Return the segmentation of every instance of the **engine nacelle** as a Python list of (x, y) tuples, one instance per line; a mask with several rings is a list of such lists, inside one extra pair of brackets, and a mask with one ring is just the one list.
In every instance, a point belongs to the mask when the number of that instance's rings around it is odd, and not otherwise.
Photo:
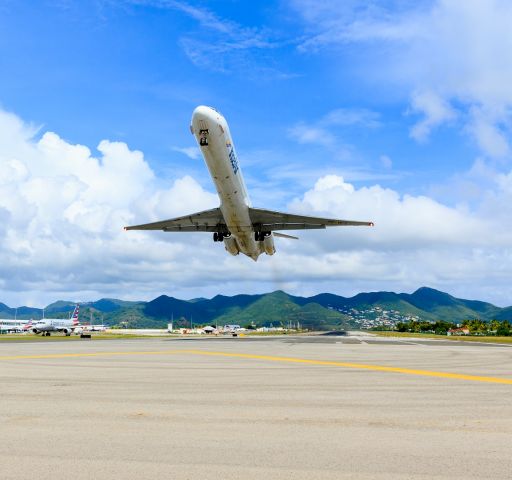
[(224, 240), (223, 240), (225, 248), (230, 254), (235, 256), (239, 254), (239, 248), (235, 238), (232, 236), (228, 236), (230, 237), (224, 237)]
[(67, 336), (70, 336), (72, 332), (72, 329), (69, 329), (65, 328), (61, 331)]
[(268, 255), (272, 255), (275, 253), (275, 249), (273, 235), (271, 234), (269, 235), (264, 237), (263, 244), (263, 248), (266, 254)]

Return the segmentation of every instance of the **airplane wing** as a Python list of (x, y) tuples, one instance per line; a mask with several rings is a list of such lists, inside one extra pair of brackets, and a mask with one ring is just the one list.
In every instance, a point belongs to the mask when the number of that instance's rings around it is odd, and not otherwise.
[[(315, 229), (323, 229), (330, 226), (373, 226), (373, 222), (366, 222), (324, 218), (291, 214), (255, 208), (249, 208), (249, 214), (254, 230), (263, 231), (290, 230)], [(145, 224), (125, 227), (125, 230), (161, 230), (167, 232), (215, 232), (229, 229), (226, 226), (220, 207), (215, 209), (207, 210), (176, 218)]]
[(176, 218), (151, 223), (125, 227), (125, 230), (162, 230), (166, 232), (215, 232), (219, 230), (219, 226), (225, 226), (225, 222), (220, 208), (213, 208), (215, 209), (207, 210)]
[(249, 208), (249, 213), (253, 226), (257, 227), (261, 231), (290, 230), (315, 229), (323, 229), (332, 226), (374, 226), (373, 222), (352, 221), (291, 214), (274, 211), (255, 208)]

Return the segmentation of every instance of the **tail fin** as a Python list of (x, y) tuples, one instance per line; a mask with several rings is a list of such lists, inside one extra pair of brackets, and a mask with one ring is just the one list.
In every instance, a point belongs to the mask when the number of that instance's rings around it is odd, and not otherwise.
[(73, 313), (72, 318), (73, 325), (78, 325), (79, 323), (78, 319), (79, 313), (79, 305), (78, 302), (75, 308)]

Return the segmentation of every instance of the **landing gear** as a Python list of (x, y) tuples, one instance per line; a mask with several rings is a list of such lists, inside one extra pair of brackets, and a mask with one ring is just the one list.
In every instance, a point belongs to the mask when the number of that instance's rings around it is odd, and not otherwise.
[(214, 242), (223, 242), (223, 240), (231, 235), (229, 232), (225, 233), (226, 232), (214, 232), (213, 237)]
[(254, 235), (255, 241), (260, 242), (264, 241), (264, 239), (265, 237), (270, 235), (271, 233), (272, 232), (268, 232), (257, 231)]

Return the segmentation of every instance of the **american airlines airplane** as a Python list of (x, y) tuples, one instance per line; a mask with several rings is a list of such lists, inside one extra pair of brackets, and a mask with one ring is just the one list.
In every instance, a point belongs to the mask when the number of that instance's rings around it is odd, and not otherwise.
[(32, 320), (10, 319), (0, 319), (0, 332), (22, 332), (27, 330), (32, 324)]
[(35, 322), (31, 327), (31, 331), (36, 334), (42, 333), (43, 336), (50, 336), (52, 332), (63, 332), (66, 336), (70, 336), (75, 329), (79, 327), (79, 323), (78, 319), (79, 313), (79, 305), (77, 304), (70, 319), (45, 319)]
[(190, 129), (197, 141), (218, 193), (220, 207), (158, 222), (126, 227), (125, 230), (161, 230), (167, 232), (212, 232), (214, 242), (223, 242), (226, 250), (233, 255), (242, 253), (256, 261), (261, 254), (273, 255), (275, 252), (274, 237), (298, 239), (292, 236), (278, 232), (283, 230), (322, 229), (332, 226), (373, 226), (372, 222), (353, 221), (306, 216), (261, 209), (252, 207), (244, 181), (228, 125), (224, 117), (215, 108), (200, 106), (194, 110)]

